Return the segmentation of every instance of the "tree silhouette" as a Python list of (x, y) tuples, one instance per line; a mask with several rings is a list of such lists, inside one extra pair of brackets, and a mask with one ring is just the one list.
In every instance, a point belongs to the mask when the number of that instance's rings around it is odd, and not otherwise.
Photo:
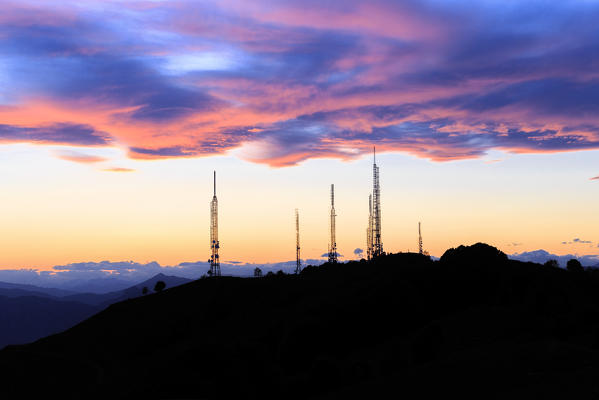
[(147, 286), (144, 286), (142, 290), (142, 294), (145, 295), (147, 294), (149, 290)]
[(581, 264), (577, 259), (570, 259), (567, 263), (567, 270), (573, 272), (577, 273), (585, 271)]
[(262, 277), (262, 270), (260, 268), (256, 267), (254, 271), (254, 277)]
[(164, 281), (157, 281), (154, 287), (154, 291), (156, 292), (160, 292), (165, 289), (166, 285)]
[(559, 264), (557, 260), (553, 259), (546, 261), (544, 264), (545, 267), (559, 268)]

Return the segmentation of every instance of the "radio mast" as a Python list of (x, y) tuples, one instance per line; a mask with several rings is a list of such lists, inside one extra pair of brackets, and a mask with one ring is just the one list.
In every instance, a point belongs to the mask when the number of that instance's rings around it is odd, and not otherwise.
[(383, 254), (383, 247), (381, 239), (381, 216), (380, 193), (379, 172), (379, 168), (376, 164), (376, 149), (373, 148), (374, 152), (373, 171), (373, 236), (372, 257), (375, 258)]
[(214, 192), (210, 207), (211, 216), (210, 217), (210, 238), (211, 252), (210, 265), (209, 276), (221, 276), (219, 253), (218, 226), (218, 202), (216, 194), (216, 173), (214, 170)]
[(295, 209), (296, 229), (296, 264), (295, 273), (298, 274), (301, 272), (300, 249), (300, 245), (299, 226), (299, 214), (298, 209)]
[(369, 208), (368, 225), (366, 235), (367, 233), (367, 243), (366, 247), (367, 255), (367, 260), (371, 260), (372, 259), (373, 249), (373, 227), (372, 198), (372, 194), (370, 194), (369, 197)]
[(334, 184), (331, 184), (331, 198), (330, 221), (330, 240), (328, 256), (328, 263), (337, 263), (338, 259), (337, 258), (336, 235), (335, 218), (336, 217), (334, 205)]

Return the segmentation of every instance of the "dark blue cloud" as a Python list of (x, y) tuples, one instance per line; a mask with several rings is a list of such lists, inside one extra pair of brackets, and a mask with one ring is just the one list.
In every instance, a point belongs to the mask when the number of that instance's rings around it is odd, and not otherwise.
[(194, 150), (187, 149), (181, 146), (174, 146), (172, 147), (167, 147), (152, 149), (149, 148), (131, 147), (129, 149), (131, 153), (148, 156), (166, 157), (190, 156), (195, 154)]
[(133, 48), (137, 52), (150, 50), (143, 43), (136, 48), (133, 44), (118, 42), (112, 46), (99, 38), (118, 35), (98, 23), (89, 24), (80, 19), (62, 26), (37, 24), (25, 26), (4, 25), (0, 29), (0, 55), (11, 57), (11, 67), (7, 70), (15, 77), (14, 90), (41, 91), (47, 96), (62, 101), (87, 100), (103, 106), (139, 107), (133, 111), (121, 114), (121, 118), (157, 122), (173, 120), (194, 113), (200, 113), (213, 110), (223, 103), (198, 88), (183, 84), (160, 72), (160, 59), (130, 52)]
[(29, 142), (49, 144), (59, 144), (89, 146), (103, 146), (111, 144), (113, 140), (109, 134), (99, 131), (88, 125), (62, 123), (38, 127), (23, 127), (8, 125), (0, 125), (0, 142)]
[(477, 112), (494, 110), (500, 108), (509, 106), (522, 107), (533, 112), (549, 115), (561, 114), (571, 116), (595, 115), (599, 110), (599, 80), (581, 81), (561, 78), (551, 78), (553, 79), (534, 80), (513, 84), (476, 96), (464, 96), (460, 98), (447, 99), (442, 102), (448, 106), (453, 106)]

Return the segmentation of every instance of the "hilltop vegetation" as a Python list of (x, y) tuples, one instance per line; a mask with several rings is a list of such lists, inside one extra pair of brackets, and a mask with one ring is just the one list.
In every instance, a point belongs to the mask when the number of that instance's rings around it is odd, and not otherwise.
[[(510, 260), (503, 253), (485, 244), (449, 250), (438, 262), (414, 253), (385, 255), (375, 261), (307, 267), (300, 276), (280, 275), (251, 279), (223, 277), (203, 279), (161, 292), (115, 304), (66, 332), (23, 346), (12, 346), (0, 352), (0, 375), (9, 398), (25, 397), (35, 390), (68, 398), (328, 398), (349, 397), (380, 398), (388, 391), (398, 396), (416, 390), (420, 397), (456, 394), (486, 398), (591, 398), (599, 392), (599, 284), (595, 271), (569, 271), (553, 267)], [(35, 379), (36, 386), (26, 384)]]

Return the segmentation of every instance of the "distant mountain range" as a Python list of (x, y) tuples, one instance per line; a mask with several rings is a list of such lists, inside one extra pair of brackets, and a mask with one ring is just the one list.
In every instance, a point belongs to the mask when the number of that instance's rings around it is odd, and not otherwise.
[(52, 288), (43, 287), (27, 284), (23, 284), (3, 282), (0, 281), (0, 295), (4, 295), (1, 289), (11, 289), (31, 293), (35, 293), (47, 295), (55, 297), (59, 297), (66, 296), (77, 292), (68, 290)]
[(143, 287), (147, 287), (151, 293), (157, 281), (164, 281), (167, 288), (191, 282), (189, 279), (158, 274), (151, 278), (122, 290), (102, 294), (94, 293), (78, 293), (61, 289), (47, 288), (35, 286), (0, 282), (0, 348), (10, 344), (18, 344), (30, 342), (38, 339), (64, 330), (80, 322), (116, 302), (141, 296)]

